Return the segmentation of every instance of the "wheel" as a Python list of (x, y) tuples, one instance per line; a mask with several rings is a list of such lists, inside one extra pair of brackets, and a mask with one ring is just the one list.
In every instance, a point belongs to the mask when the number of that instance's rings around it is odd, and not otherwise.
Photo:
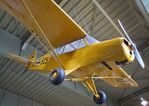
[(106, 99), (106, 94), (102, 91), (98, 92), (98, 93), (100, 97), (98, 99), (95, 95), (93, 98), (95, 103), (97, 104), (101, 104), (105, 103)]
[(64, 80), (65, 78), (65, 74), (63, 69), (61, 68), (57, 68), (59, 69), (56, 69), (52, 71), (51, 70), (50, 76), (50, 80), (52, 84), (57, 85), (61, 84)]

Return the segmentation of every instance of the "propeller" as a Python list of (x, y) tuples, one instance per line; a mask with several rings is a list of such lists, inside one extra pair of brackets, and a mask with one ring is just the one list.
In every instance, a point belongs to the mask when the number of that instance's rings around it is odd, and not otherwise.
[(131, 43), (134, 50), (134, 54), (137, 60), (143, 69), (144, 67), (145, 69), (145, 65), (142, 58), (141, 57), (141, 56), (137, 48), (135, 43), (133, 43), (133, 42), (124, 28), (121, 22), (120, 21), (119, 19), (118, 22), (124, 33), (123, 37), (124, 37)]

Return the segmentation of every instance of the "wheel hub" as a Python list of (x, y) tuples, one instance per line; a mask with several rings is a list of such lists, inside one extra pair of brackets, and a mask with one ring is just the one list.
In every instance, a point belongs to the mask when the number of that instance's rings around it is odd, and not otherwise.
[(52, 78), (55, 79), (57, 76), (57, 72), (55, 72), (52, 74)]

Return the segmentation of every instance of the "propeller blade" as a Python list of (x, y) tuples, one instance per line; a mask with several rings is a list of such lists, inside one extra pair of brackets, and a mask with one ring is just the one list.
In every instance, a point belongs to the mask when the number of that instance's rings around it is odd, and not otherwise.
[(130, 41), (131, 44), (133, 44), (132, 40), (131, 39), (127, 33), (119, 19), (118, 18), (118, 22), (123, 31), (125, 35), (123, 36), (129, 41)]
[(136, 45), (133, 46), (134, 50), (134, 53), (136, 58), (143, 69), (145, 68), (145, 65), (143, 61), (139, 52), (136, 47)]
[(138, 50), (137, 49), (135, 42), (134, 44), (133, 42), (124, 28), (121, 22), (120, 21), (119, 19), (118, 22), (123, 31), (125, 35), (124, 35), (127, 40), (131, 43), (134, 50), (134, 54), (137, 60), (143, 69), (144, 67), (145, 69), (145, 65), (142, 58), (141, 57), (141, 56)]

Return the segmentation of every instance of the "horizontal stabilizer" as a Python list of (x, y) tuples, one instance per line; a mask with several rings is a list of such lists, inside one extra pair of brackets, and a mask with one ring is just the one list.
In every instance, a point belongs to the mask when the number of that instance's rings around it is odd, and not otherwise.
[(0, 53), (1, 55), (5, 57), (13, 60), (18, 62), (19, 63), (26, 65), (29, 63), (29, 60), (25, 58), (14, 54), (6, 53)]

